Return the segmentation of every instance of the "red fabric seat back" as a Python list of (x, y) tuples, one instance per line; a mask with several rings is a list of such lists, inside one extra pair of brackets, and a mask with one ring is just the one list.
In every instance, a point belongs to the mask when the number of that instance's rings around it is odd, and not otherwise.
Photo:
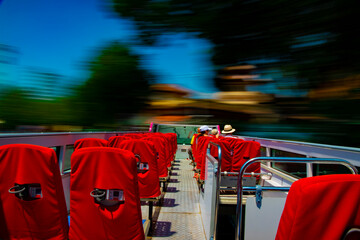
[(194, 138), (193, 143), (191, 146), (193, 156), (195, 163), (196, 161), (196, 156), (197, 144), (198, 140), (197, 139), (199, 135), (200, 134), (194, 134)]
[[(214, 158), (218, 158), (218, 147), (214, 146), (215, 145), (210, 145), (210, 153)], [(220, 140), (212, 136), (209, 136), (212, 138), (211, 141), (212, 142), (216, 143), (220, 145)]]
[[(226, 171), (230, 172), (232, 167), (232, 150), (228, 141), (223, 141), (223, 139), (215, 139), (217, 138), (210, 140), (220, 145), (221, 149), (221, 171)], [(218, 158), (218, 147), (211, 145), (210, 147), (210, 151), (211, 155), (217, 158)]]
[(173, 155), (175, 155), (177, 150), (177, 134), (175, 133), (168, 133), (171, 137), (172, 146)]
[(155, 134), (154, 132), (154, 136), (160, 137), (164, 139), (165, 141), (165, 147), (166, 161), (167, 167), (171, 167), (171, 162), (173, 159), (173, 157), (171, 157), (172, 153), (171, 143), (170, 139), (171, 137), (166, 135), (165, 133), (156, 132)]
[(167, 146), (168, 146), (166, 150), (167, 150), (167, 157), (168, 155), (167, 162), (167, 166), (170, 167), (171, 167), (171, 163), (174, 159), (174, 151), (175, 147), (174, 149), (173, 137), (171, 133), (166, 133), (162, 135), (164, 136), (164, 137), (167, 141)]
[(166, 147), (165, 142), (166, 140), (160, 137), (159, 137), (153, 136), (155, 137), (151, 137), (143, 138), (143, 140), (147, 140), (152, 142), (154, 144), (157, 154), (157, 158), (159, 177), (164, 178), (166, 178), (168, 175), (167, 163), (166, 158)]
[(328, 240), (343, 239), (344, 233), (351, 228), (355, 227), (359, 228), (360, 224), (360, 175), (341, 174), (337, 175), (328, 175), (305, 178), (299, 180), (293, 183), (289, 192), (277, 231), (276, 240), (298, 240), (307, 239)]
[(140, 195), (140, 198), (152, 198), (160, 196), (161, 192), (160, 189), (158, 168), (157, 161), (157, 154), (156, 149), (153, 143), (149, 141), (143, 140), (127, 140), (122, 142), (118, 147), (122, 149), (128, 150), (134, 153), (134, 155), (138, 157), (142, 163), (147, 163), (149, 166), (149, 170), (144, 173), (138, 172), (138, 179)]
[(110, 147), (118, 147), (122, 141), (126, 140), (130, 140), (132, 138), (128, 137), (120, 136), (115, 136), (117, 137), (113, 137), (109, 138), (107, 146)]
[(141, 136), (143, 137), (141, 138), (145, 138), (153, 136), (153, 133), (151, 132), (146, 132), (148, 133), (143, 133)]
[(112, 136), (107, 139), (109, 145), (110, 140), (111, 142), (112, 140), (113, 139), (118, 136)]
[[(194, 156), (196, 164), (198, 165), (198, 163), (200, 160), (200, 155), (199, 157), (200, 149), (200, 140), (203, 136), (199, 134), (200, 135), (197, 135), (195, 140), (194, 141), (194, 146), (195, 144), (194, 149), (195, 149)], [(198, 168), (198, 166), (195, 167)]]
[[(238, 141), (234, 143), (233, 154), (232, 172), (239, 172), (244, 163), (250, 159), (261, 156), (261, 151), (260, 153), (261, 146), (258, 142), (252, 141), (244, 141), (240, 138)], [(247, 168), (245, 172), (254, 172), (259, 173), (260, 171), (260, 163), (254, 163)]]
[(239, 144), (241, 141), (245, 141), (243, 139), (232, 137), (223, 137), (223, 141), (228, 142), (230, 144), (230, 148), (233, 149), (234, 149), (235, 145)]
[(212, 138), (205, 136), (201, 136), (197, 138), (197, 148), (196, 152), (197, 160), (196, 158), (197, 168), (200, 169), (203, 161), (202, 157), (206, 154), (207, 147), (209, 142)]
[[(54, 150), (44, 147), (25, 144), (8, 144), (0, 147), (0, 239), (62, 239), (64, 240), (68, 238), (68, 231), (67, 210), (57, 158)], [(36, 196), (40, 199), (33, 198), (24, 200), (7, 191), (16, 184), (40, 184), (41, 194)], [(29, 194), (30, 187), (26, 190)]]
[[(73, 153), (71, 160), (70, 214), (70, 239), (109, 239), (144, 240), (140, 203), (137, 172), (136, 159), (133, 153), (123, 149), (104, 147), (94, 147), (81, 149)], [(106, 206), (97, 202), (89, 194), (95, 189), (119, 189), (123, 191), (125, 200), (122, 204), (113, 206)]]
[(142, 135), (144, 134), (140, 133), (129, 133), (122, 136), (127, 137), (134, 139), (138, 139), (142, 138)]
[(74, 144), (74, 149), (77, 150), (82, 148), (91, 147), (106, 147), (108, 143), (108, 141), (103, 139), (93, 138), (84, 138), (77, 140)]
[(199, 139), (197, 149), (198, 149), (197, 156), (198, 160), (196, 168), (200, 169), (200, 178), (201, 180), (205, 180), (205, 169), (206, 165), (205, 164), (207, 151), (209, 143), (213, 138), (207, 136), (203, 136), (198, 138)]

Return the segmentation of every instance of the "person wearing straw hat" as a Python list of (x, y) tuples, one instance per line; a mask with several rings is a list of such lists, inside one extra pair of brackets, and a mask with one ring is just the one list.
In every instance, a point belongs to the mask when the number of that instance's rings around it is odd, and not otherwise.
[(224, 130), (222, 130), (222, 134), (224, 134), (224, 137), (233, 137), (233, 132), (235, 132), (235, 128), (234, 130), (231, 125), (225, 125), (224, 128)]
[(211, 130), (211, 136), (213, 136), (215, 138), (219, 138), (219, 133), (218, 129), (215, 128)]

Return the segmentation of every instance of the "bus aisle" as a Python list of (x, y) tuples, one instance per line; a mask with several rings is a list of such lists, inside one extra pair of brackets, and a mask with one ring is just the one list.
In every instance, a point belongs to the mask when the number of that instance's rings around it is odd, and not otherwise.
[(160, 208), (156, 207), (153, 217), (156, 222), (152, 237), (147, 239), (159, 240), (164, 239), (193, 239), (200, 240), (205, 239), (205, 235), (201, 217), (199, 201), (199, 190), (196, 181), (193, 177), (194, 174), (192, 170), (193, 166), (191, 165), (189, 160), (183, 159), (176, 159), (173, 165), (173, 168), (164, 198), (164, 203)]

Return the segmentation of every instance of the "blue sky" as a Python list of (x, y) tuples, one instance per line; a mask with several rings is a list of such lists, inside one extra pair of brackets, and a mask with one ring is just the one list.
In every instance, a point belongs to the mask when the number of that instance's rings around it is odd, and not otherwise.
[[(64, 76), (64, 82), (75, 79), (86, 79), (87, 73), (83, 67), (83, 63), (93, 57), (97, 49), (107, 42), (115, 40), (129, 42), (136, 40), (137, 34), (135, 26), (132, 22), (118, 18), (103, 9), (102, 0), (65, 0), (61, 1), (55, 0), (35, 0), (31, 1), (17, 0), (0, 0), (0, 43), (15, 47), (19, 51), (17, 68), (18, 74), (11, 80), (16, 82), (22, 70), (31, 67), (44, 69)], [(217, 91), (210, 80), (213, 76), (211, 70), (211, 64), (209, 57), (211, 46), (207, 41), (193, 38), (182, 33), (161, 38), (162, 42), (167, 43), (153, 48), (138, 48), (134, 50), (144, 56), (143, 66), (154, 72), (158, 77), (158, 82), (181, 84), (185, 87), (202, 92), (212, 92)]]

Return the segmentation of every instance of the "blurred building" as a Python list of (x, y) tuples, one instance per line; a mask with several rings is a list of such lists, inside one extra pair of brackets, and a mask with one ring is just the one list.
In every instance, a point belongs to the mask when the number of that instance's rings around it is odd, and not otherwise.
[(58, 87), (57, 86), (62, 77), (61, 75), (48, 71), (41, 69), (30, 67), (28, 67), (24, 72), (21, 78), (21, 87), (26, 94), (28, 98), (32, 99), (47, 100), (51, 100), (61, 95), (58, 91)]
[(226, 67), (220, 70), (218, 75), (215, 79), (215, 84), (221, 91), (215, 94), (214, 95), (213, 101), (224, 109), (225, 109), (231, 112), (236, 112), (240, 111), (248, 115), (250, 119), (261, 118), (273, 119), (278, 118), (270, 104), (274, 102), (274, 96), (271, 94), (267, 94), (256, 91), (249, 91), (246, 87), (265, 84), (272, 82), (272, 79), (263, 79), (258, 75), (252, 73), (257, 69), (254, 65), (239, 65), (237, 66), (232, 66)]
[(177, 85), (165, 84), (156, 84), (151, 87), (152, 93), (147, 114), (153, 117), (152, 121), (159, 122), (195, 122), (199, 123), (203, 121), (208, 123), (217, 122), (221, 119), (237, 119), (247, 121), (261, 118), (270, 121), (277, 120), (278, 116), (271, 105), (274, 100), (273, 95), (252, 91), (247, 91), (246, 87), (251, 85), (265, 84), (272, 81), (268, 79), (260, 79), (258, 76), (251, 73), (256, 67), (249, 64), (245, 66), (237, 66), (224, 68), (221, 73), (217, 78), (217, 86), (222, 91), (215, 93), (204, 99), (197, 96), (197, 93), (181, 87)]
[(309, 93), (309, 97), (311, 100), (332, 99), (360, 99), (360, 75), (353, 75), (345, 78), (328, 81), (324, 83), (316, 88), (312, 89)]
[(256, 69), (255, 65), (241, 65), (237, 66), (232, 66), (226, 67), (220, 70), (218, 75), (215, 79), (215, 83), (219, 90), (223, 92), (236, 92), (240, 93), (248, 90), (245, 88), (248, 86), (260, 85), (268, 83), (273, 81), (270, 79), (261, 79), (259, 75), (253, 74)]
[(16, 80), (17, 68), (17, 64), (19, 56), (19, 52), (13, 47), (8, 45), (0, 44), (0, 91), (5, 88), (15, 84)]
[(149, 103), (149, 107), (147, 113), (151, 117), (151, 121), (160, 122), (183, 122), (190, 119), (189, 115), (191, 115), (194, 111), (192, 106), (194, 105), (195, 101), (192, 97), (193, 93), (191, 90), (184, 88), (174, 84), (152, 84), (151, 87), (151, 95)]

